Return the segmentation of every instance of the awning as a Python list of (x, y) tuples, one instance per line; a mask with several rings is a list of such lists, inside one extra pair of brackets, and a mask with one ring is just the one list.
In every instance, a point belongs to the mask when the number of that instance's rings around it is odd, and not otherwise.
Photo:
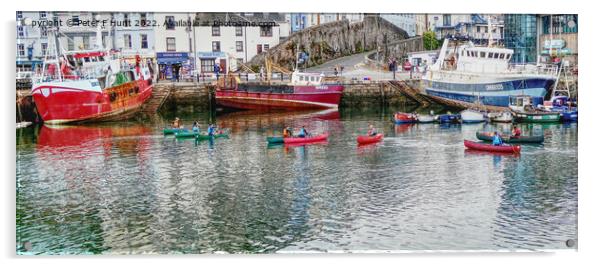
[(182, 52), (158, 52), (157, 55), (157, 63), (160, 64), (172, 64), (185, 63), (189, 61), (189, 57), (188, 53)]

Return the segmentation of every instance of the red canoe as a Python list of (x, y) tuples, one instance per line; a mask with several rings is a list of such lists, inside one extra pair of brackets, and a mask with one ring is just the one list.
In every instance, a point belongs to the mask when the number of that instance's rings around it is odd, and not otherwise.
[(329, 134), (325, 133), (320, 135), (310, 137), (300, 138), (298, 137), (284, 138), (284, 143), (287, 144), (292, 144), (307, 143), (314, 142), (323, 141), (327, 139), (328, 135)]
[(467, 148), (476, 150), (485, 151), (495, 152), (506, 153), (520, 153), (521, 147), (517, 145), (516, 146), (510, 145), (495, 146), (491, 144), (484, 143), (480, 143), (467, 140), (464, 140), (464, 144)]
[(384, 135), (381, 133), (378, 134), (373, 136), (362, 135), (357, 137), (357, 141), (359, 145), (373, 143), (378, 142), (383, 139)]

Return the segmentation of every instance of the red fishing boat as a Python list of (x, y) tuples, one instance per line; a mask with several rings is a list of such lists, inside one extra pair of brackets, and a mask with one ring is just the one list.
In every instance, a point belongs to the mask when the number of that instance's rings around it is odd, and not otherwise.
[[(102, 44), (98, 43), (96, 48), (92, 50), (73, 51), (64, 53), (59, 56), (55, 49), (54, 59), (45, 60), (41, 73), (33, 79), (32, 94), (37, 110), (44, 122), (50, 124), (58, 124), (89, 121), (103, 121), (118, 120), (133, 116), (150, 97), (152, 93), (153, 76), (149, 67), (147, 67), (137, 55), (135, 65), (126, 64), (117, 54), (102, 48)], [(97, 39), (102, 40), (98, 35)]]
[(241, 109), (323, 109), (338, 108), (344, 86), (336, 82), (328, 82), (326, 78), (323, 74), (309, 73), (302, 73), (295, 70), (291, 75), (291, 81), (287, 83), (256, 82), (240, 83), (238, 77), (231, 75), (224, 77), (217, 83), (216, 98), (217, 103), (223, 106)]

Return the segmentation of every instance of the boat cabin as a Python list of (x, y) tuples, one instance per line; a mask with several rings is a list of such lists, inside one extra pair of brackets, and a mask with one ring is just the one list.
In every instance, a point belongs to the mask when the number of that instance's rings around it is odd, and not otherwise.
[(478, 73), (499, 73), (508, 70), (509, 66), (509, 62), (513, 54), (513, 50), (504, 48), (484, 47), (476, 47), (470, 44), (461, 47), (457, 54), (456, 70), (465, 72)]
[(296, 71), (292, 73), (291, 83), (294, 85), (299, 85), (303, 86), (304, 85), (309, 86), (313, 85), (314, 86), (321, 85), (322, 83), (324, 78), (324, 74), (312, 73), (302, 73), (300, 72)]
[(526, 111), (531, 108), (531, 110), (534, 106), (533, 104), (532, 97), (527, 95), (518, 95), (514, 96), (510, 96), (509, 107), (511, 110), (518, 111)]

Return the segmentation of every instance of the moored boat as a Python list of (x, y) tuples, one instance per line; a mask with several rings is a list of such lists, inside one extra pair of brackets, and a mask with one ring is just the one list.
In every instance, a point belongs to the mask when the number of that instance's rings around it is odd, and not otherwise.
[(496, 113), (489, 113), (488, 116), (491, 122), (506, 123), (511, 123), (513, 120), (512, 113), (505, 111), (506, 112)]
[(483, 151), (485, 151), (503, 153), (520, 153), (521, 149), (522, 148), (518, 145), (504, 145), (496, 146), (491, 144), (475, 142), (467, 140), (464, 140), (464, 144), (466, 148)]
[[(523, 136), (519, 136), (501, 135), (502, 141), (506, 143), (540, 143), (544, 142), (544, 136), (542, 135)], [(484, 132), (478, 131), (476, 134), (477, 139), (484, 141), (492, 142), (493, 140), (494, 133), (492, 132)]]
[(323, 74), (315, 73), (302, 73), (296, 70), (291, 75), (291, 81), (286, 83), (264, 82), (265, 81), (240, 83), (238, 77), (231, 75), (226, 76), (218, 81), (216, 92), (216, 99), (217, 103), (223, 106), (240, 109), (282, 109), (286, 110), (297, 109), (323, 109), (338, 108), (344, 86), (336, 82), (329, 82)]
[(525, 95), (519, 95), (515, 96), (510, 96), (510, 104), (509, 106), (512, 112), (514, 122), (539, 123), (551, 123), (560, 121), (560, 113), (548, 111), (543, 109), (535, 108), (534, 106), (532, 97)]
[(410, 123), (414, 123), (418, 122), (417, 116), (414, 114), (408, 113), (396, 112), (394, 115), (394, 120), (396, 124)]
[(457, 114), (442, 114), (437, 116), (437, 119), (439, 123), (460, 123), (461, 121), (461, 117)]
[(43, 63), (42, 72), (36, 75), (32, 80), (32, 95), (38, 112), (45, 124), (60, 124), (78, 122), (101, 121), (114, 121), (131, 117), (141, 110), (143, 104), (151, 97), (154, 77), (149, 66), (141, 61), (140, 57), (136, 56), (136, 62), (134, 66), (126, 65), (118, 53), (106, 49), (101, 45), (100, 30), (97, 30), (97, 43), (94, 49), (88, 50), (68, 51), (60, 55), (52, 41), (46, 52), (55, 51), (52, 60), (48, 57)]
[(431, 115), (418, 115), (417, 118), (418, 122), (423, 123), (430, 123), (435, 122), (435, 116)]
[(481, 112), (469, 109), (467, 109), (460, 112), (460, 116), (462, 123), (478, 123), (486, 121), (484, 116)]
[(382, 133), (380, 133), (373, 136), (361, 135), (357, 137), (357, 141), (358, 145), (360, 145), (374, 143), (378, 142), (382, 140), (384, 136)]
[(327, 140), (329, 134), (325, 133), (319, 135), (308, 137), (292, 137), (284, 138), (284, 143), (287, 144), (296, 144), (305, 143), (318, 142)]

